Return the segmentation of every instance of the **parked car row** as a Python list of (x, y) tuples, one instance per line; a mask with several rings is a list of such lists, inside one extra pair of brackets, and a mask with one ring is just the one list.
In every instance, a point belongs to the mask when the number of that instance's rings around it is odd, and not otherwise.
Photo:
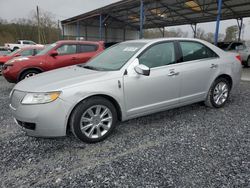
[[(104, 50), (104, 42), (76, 41), (58, 41), (58, 42), (48, 45), (42, 50), (38, 52), (35, 56), (29, 55), (29, 57), (16, 58), (9, 61), (3, 64), (2, 73), (5, 78), (10, 82), (16, 83), (22, 80), (43, 72), (63, 67), (67, 66), (74, 65), (86, 62), (91, 58)], [(21, 49), (20, 51), (15, 51), (12, 53), (18, 55), (21, 53)], [(7, 58), (8, 56), (4, 57)]]
[(226, 51), (230, 51), (239, 53), (241, 57), (243, 65), (247, 67), (250, 66), (250, 46), (247, 45), (246, 42), (219, 42), (218, 45), (218, 47)]
[[(3, 66), (6, 62), (11, 60), (12, 61), (18, 61), (16, 60), (20, 61), (24, 59), (20, 57), (34, 56), (41, 51), (44, 47), (34, 46), (30, 46), (32, 47), (26, 47), (19, 49), (16, 50), (10, 53), (2, 55), (1, 57), (0, 55), (0, 75), (2, 72)], [(18, 57), (20, 58), (17, 58)]]
[(26, 47), (31, 47), (33, 46), (42, 47), (45, 45), (37, 44), (35, 42), (28, 40), (18, 40), (17, 43), (6, 43), (5, 46), (6, 49), (12, 51), (14, 51), (21, 48)]
[[(82, 62), (87, 63), (71, 66), (40, 74), (16, 84), (10, 95), (10, 107), (16, 122), (29, 136), (49, 137), (65, 136), (70, 131), (82, 141), (91, 143), (101, 141), (111, 134), (118, 122), (141, 116), (197, 102), (204, 101), (207, 106), (218, 108), (224, 106), (227, 101), (231, 91), (237, 87), (241, 76), (241, 61), (238, 53), (226, 52), (207, 42), (196, 39), (186, 39), (171, 38), (167, 39), (141, 40), (122, 42), (103, 51), (103, 43), (93, 42), (80, 42), (70, 41), (58, 42), (49, 46), (42, 51), (38, 55), (19, 62), (8, 63), (4, 67), (4, 75), (11, 81), (18, 81), (32, 74)], [(89, 61), (92, 56), (96, 56)]]

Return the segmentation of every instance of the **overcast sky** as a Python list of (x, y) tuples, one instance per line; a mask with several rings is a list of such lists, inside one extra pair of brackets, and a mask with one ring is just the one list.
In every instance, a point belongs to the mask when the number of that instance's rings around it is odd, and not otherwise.
[[(50, 12), (59, 20), (67, 19), (67, 18), (78, 15), (83, 13), (103, 6), (120, 0), (0, 0), (0, 16), (2, 19), (6, 19), (10, 21), (17, 18), (26, 18), (30, 15), (32, 11), (34, 11), (37, 5), (42, 9)], [(250, 19), (246, 18), (244, 21), (246, 27), (245, 28), (243, 34), (243, 38), (250, 41)], [(215, 32), (215, 23), (205, 23), (203, 24), (198, 24), (198, 28), (201, 27), (207, 32)], [(225, 30), (228, 26), (237, 24), (236, 20), (231, 20), (227, 21), (222, 21), (220, 32), (225, 34)], [(182, 30), (189, 32), (191, 37), (192, 30), (190, 26), (181, 26)]]

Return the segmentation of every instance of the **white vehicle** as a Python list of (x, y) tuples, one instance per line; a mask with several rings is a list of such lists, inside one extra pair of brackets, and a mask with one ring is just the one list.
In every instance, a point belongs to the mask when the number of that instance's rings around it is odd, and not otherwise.
[(250, 46), (245, 42), (222, 42), (218, 44), (218, 48), (219, 47), (226, 51), (230, 51), (239, 53), (240, 55), (244, 66), (250, 66)]
[(12, 43), (6, 43), (5, 46), (6, 49), (13, 51), (23, 47), (27, 47), (30, 46), (35, 45), (43, 47), (44, 46), (40, 44), (36, 44), (35, 42), (28, 40), (18, 40), (16, 44)]

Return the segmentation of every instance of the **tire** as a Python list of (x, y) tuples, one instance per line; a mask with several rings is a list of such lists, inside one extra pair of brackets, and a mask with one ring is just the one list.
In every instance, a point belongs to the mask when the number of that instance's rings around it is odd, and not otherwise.
[[(228, 99), (230, 94), (231, 87), (228, 80), (225, 78), (219, 78), (217, 79), (216, 79), (210, 88), (210, 89), (207, 96), (205, 103), (206, 106), (217, 108), (220, 108), (224, 106)], [(221, 99), (218, 99), (219, 98)]]
[(22, 73), (21, 74), (21, 75), (18, 81), (20, 81), (26, 79), (30, 77), (35, 76), (35, 75), (40, 73), (40, 71), (33, 69), (29, 69), (31, 70), (27, 70)]
[[(95, 143), (103, 140), (109, 136), (115, 127), (117, 123), (117, 114), (116, 109), (112, 103), (108, 100), (102, 97), (91, 97), (79, 103), (73, 111), (70, 118), (70, 128), (75, 137), (79, 139), (84, 142), (91, 143)], [(106, 113), (103, 112), (107, 109)], [(102, 121), (107, 120), (108, 121)]]

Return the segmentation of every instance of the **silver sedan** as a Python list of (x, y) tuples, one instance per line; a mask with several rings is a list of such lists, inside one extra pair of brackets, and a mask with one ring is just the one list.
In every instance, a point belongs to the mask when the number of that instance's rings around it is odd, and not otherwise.
[(170, 38), (166, 39), (139, 40), (124, 42), (110, 48), (105, 51), (85, 64), (63, 68), (38, 75), (18, 83), (10, 94), (11, 102), (10, 107), (16, 122), (29, 136), (48, 137), (64, 136), (71, 132), (82, 141), (91, 143), (103, 140), (112, 132), (118, 122), (145, 115), (197, 102), (204, 101), (207, 106), (216, 108), (223, 107), (227, 101), (231, 91), (238, 85), (241, 75), (241, 63), (237, 54), (225, 52), (211, 44), (201, 40), (177, 38)]

